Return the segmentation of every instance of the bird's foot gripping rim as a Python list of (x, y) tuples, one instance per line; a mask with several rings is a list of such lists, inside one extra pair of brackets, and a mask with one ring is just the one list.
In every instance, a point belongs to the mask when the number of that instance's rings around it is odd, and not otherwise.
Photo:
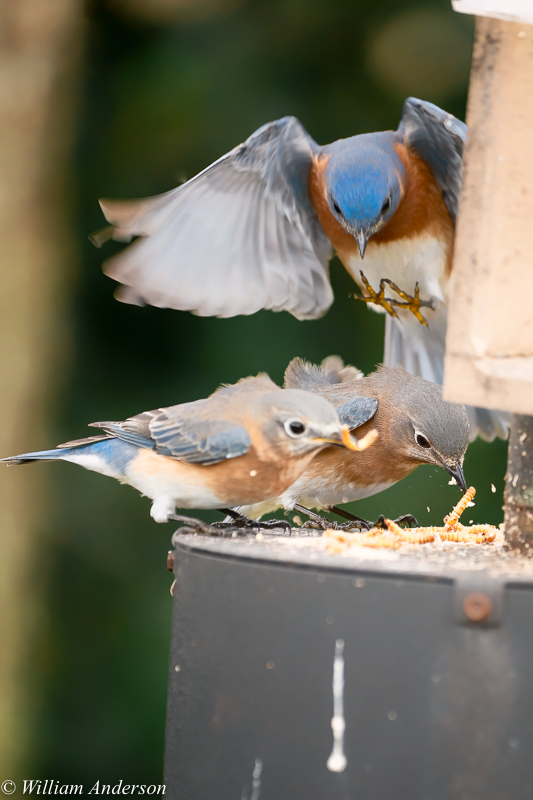
[[(316, 530), (366, 530), (372, 527), (372, 523), (368, 523), (364, 520), (354, 517), (349, 522), (343, 523), (338, 523), (312, 511), (299, 504), (295, 504), (294, 509), (308, 517), (308, 521), (303, 524), (301, 528), (312, 528)], [(348, 516), (346, 513), (342, 516)]]
[(175, 521), (185, 523), (176, 531), (182, 534), (199, 534), (211, 536), (222, 537), (246, 535), (246, 531), (238, 527), (233, 523), (228, 524), (222, 528), (223, 523), (215, 523), (211, 525), (199, 519), (183, 515), (171, 514), (167, 517), (169, 521)]
[(219, 510), (231, 518), (231, 522), (227, 521), (213, 523), (214, 527), (219, 528), (226, 526), (251, 529), (252, 530), (262, 529), (265, 530), (282, 529), (290, 536), (292, 532), (292, 528), (289, 522), (285, 520), (281, 520), (273, 519), (274, 520), (261, 521), (249, 518), (239, 512), (229, 508), (224, 508)]

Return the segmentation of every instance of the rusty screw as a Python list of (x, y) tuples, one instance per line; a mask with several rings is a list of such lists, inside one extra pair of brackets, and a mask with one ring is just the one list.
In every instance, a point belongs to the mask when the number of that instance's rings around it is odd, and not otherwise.
[(173, 572), (174, 570), (174, 563), (175, 555), (174, 551), (168, 551), (167, 558), (167, 567), (168, 571)]
[(485, 594), (481, 592), (475, 592), (465, 596), (463, 603), (463, 608), (466, 616), (473, 622), (482, 622), (488, 619), (492, 611), (492, 604), (490, 598)]

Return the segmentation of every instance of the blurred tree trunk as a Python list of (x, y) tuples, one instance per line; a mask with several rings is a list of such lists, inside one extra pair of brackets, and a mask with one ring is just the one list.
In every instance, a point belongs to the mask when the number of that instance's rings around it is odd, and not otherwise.
[[(45, 431), (47, 412), (67, 350), (69, 336), (66, 323), (65, 300), (72, 253), (66, 223), (69, 154), (74, 120), (75, 79), (82, 45), (82, 0), (0, 0), (0, 418), (0, 456), (52, 445)], [(46, 491), (41, 470), (19, 466), (8, 470), (2, 465), (0, 480), (0, 776), (18, 781), (31, 735), (31, 705), (35, 705), (39, 693), (28, 689), (32, 672), (32, 642), (45, 621), (43, 585), (37, 580), (38, 534), (45, 528), (47, 514)]]

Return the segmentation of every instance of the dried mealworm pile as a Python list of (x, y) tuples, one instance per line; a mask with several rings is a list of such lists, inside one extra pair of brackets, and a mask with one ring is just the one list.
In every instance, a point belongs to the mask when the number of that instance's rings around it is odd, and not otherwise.
[(386, 519), (387, 530), (376, 528), (363, 532), (353, 532), (326, 530), (322, 536), (322, 540), (328, 552), (339, 553), (355, 545), (373, 547), (399, 548), (403, 544), (423, 544), (431, 542), (442, 542), (446, 541), (464, 544), (489, 544), (493, 543), (502, 544), (503, 536), (497, 527), (487, 524), (481, 524), (465, 526), (459, 522), (460, 517), (474, 498), (476, 491), (474, 487), (470, 487), (448, 516), (444, 517), (444, 525), (440, 527), (436, 526), (403, 529), (392, 520)]

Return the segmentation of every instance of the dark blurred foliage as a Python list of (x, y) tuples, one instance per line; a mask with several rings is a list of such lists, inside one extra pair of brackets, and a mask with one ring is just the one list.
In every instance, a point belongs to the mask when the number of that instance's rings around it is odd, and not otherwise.
[[(99, 270), (103, 254), (88, 243), (86, 234), (104, 224), (96, 198), (144, 196), (168, 190), (227, 151), (268, 120), (294, 113), (320, 144), (361, 132), (397, 127), (403, 94), (414, 93), (420, 73), (436, 75), (434, 93), (429, 80), (426, 96), (464, 119), (472, 22), (454, 15), (447, 0), (408, 4), (399, 0), (268, 0), (205, 4), (205, 14), (190, 12), (203, 6), (200, 0), (169, 16), (173, 24), (162, 25), (149, 0), (91, 3), (87, 12), (87, 66), (80, 106), (74, 168), (73, 220), (80, 253), (80, 274), (72, 304), (74, 362), (57, 403), (56, 426), (49, 441), (20, 443), (32, 449), (85, 435), (88, 420), (121, 419), (141, 410), (203, 397), (222, 383), (263, 370), (280, 382), (287, 363), (295, 354), (317, 362), (333, 352), (368, 372), (382, 359), (384, 320), (350, 297), (355, 286), (337, 260), (331, 264), (336, 303), (321, 321), (298, 322), (287, 314), (264, 313), (227, 320), (198, 318), (186, 313), (121, 305), (113, 299), (113, 283)], [(156, 525), (148, 515), (149, 503), (129, 488), (65, 463), (35, 467), (49, 470), (55, 489), (55, 517), (43, 528), (51, 590), (48, 623), (38, 650), (46, 692), (35, 733), (34, 774), (67, 782), (118, 781), (155, 784), (161, 777), (171, 600), (165, 562), (173, 525)], [(414, 513), (422, 524), (437, 524), (460, 495), (443, 471), (427, 467), (385, 493), (357, 504), (358, 515)], [(500, 522), (506, 445), (476, 442), (465, 460), (467, 481), (478, 488), (478, 501), (470, 516), (478, 521)], [(379, 58), (394, 45), (394, 58)], [(437, 79), (444, 70), (453, 77)]]

